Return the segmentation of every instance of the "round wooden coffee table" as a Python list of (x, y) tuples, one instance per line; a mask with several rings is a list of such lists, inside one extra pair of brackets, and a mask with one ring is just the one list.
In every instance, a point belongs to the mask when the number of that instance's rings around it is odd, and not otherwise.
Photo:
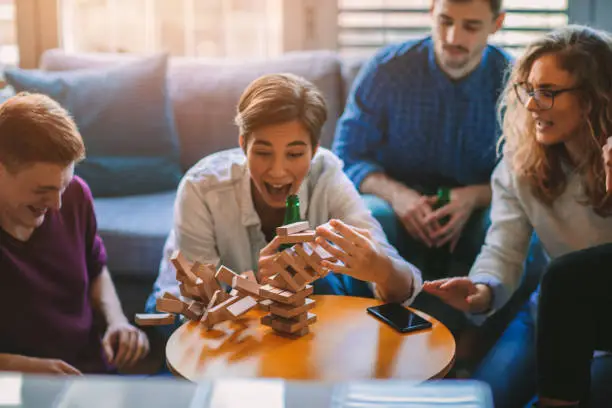
[(445, 376), (453, 365), (455, 354), (455, 342), (451, 333), (442, 323), (420, 311), (414, 311), (434, 324), (431, 329), (405, 334), (398, 333), (366, 312), (367, 307), (381, 304), (379, 300), (365, 298), (338, 296), (311, 296), (317, 302), (312, 312), (317, 315), (317, 322), (310, 326), (310, 333), (298, 339), (290, 339), (278, 335), (270, 328), (260, 324), (260, 318), (267, 313), (259, 310), (252, 310), (236, 321), (220, 323), (209, 331), (197, 322), (187, 322), (174, 332), (166, 346), (167, 365), (174, 374), (192, 381), (223, 378), (279, 378), (292, 380), (345, 381), (372, 379), (396, 379), (422, 381)]

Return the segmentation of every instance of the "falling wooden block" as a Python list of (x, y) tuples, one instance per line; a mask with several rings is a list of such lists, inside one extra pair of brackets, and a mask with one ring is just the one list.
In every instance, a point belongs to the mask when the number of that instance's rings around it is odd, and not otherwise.
[(240, 297), (232, 297), (220, 303), (219, 303), (213, 307), (208, 308), (204, 313), (200, 321), (209, 327), (209, 328), (216, 324), (234, 317), (227, 311), (227, 307), (240, 300)]
[(201, 264), (197, 262), (193, 264), (192, 270), (197, 277), (202, 280), (198, 286), (198, 290), (206, 299), (206, 301), (211, 300), (210, 299), (216, 290), (221, 290), (222, 288), (219, 283), (215, 278), (216, 271), (213, 264)]
[(232, 287), (240, 292), (244, 292), (251, 296), (259, 297), (259, 293), (260, 285), (257, 283), (241, 277), (237, 275), (235, 275), (231, 284)]
[(229, 312), (232, 316), (237, 317), (245, 313), (257, 305), (257, 301), (251, 296), (248, 296), (236, 301), (225, 309)]
[(201, 296), (195, 287), (185, 283), (179, 282), (179, 290), (182, 297), (198, 300)]
[(184, 312), (183, 315), (187, 318), (191, 320), (200, 320), (205, 310), (205, 305), (201, 302), (196, 301), (192, 301), (188, 306)]
[(287, 267), (280, 264), (276, 264), (272, 266), (272, 267), (282, 279), (282, 281), (285, 285), (284, 286), (293, 291), (296, 292), (302, 289), (304, 285), (300, 285), (294, 278), (292, 274), (288, 271)]
[(178, 297), (169, 292), (164, 292), (164, 295), (163, 293), (162, 298), (167, 299), (175, 300), (179, 301), (182, 300)]
[(286, 304), (293, 305), (300, 302), (306, 297), (312, 294), (313, 290), (313, 285), (307, 285), (302, 291), (295, 293), (285, 290), (285, 291), (275, 288), (268, 284), (265, 285), (261, 286), (260, 291), (261, 298), (262, 297), (268, 298), (278, 302)]
[(316, 231), (308, 231), (284, 236), (278, 236), (279, 244), (294, 244), (308, 242), (313, 242), (316, 238)]
[(150, 326), (165, 325), (169, 325), (173, 324), (175, 320), (175, 315), (168, 313), (155, 313), (151, 314), (135, 314), (135, 323), (140, 326)]
[(271, 314), (279, 316), (284, 318), (289, 319), (293, 318), (310, 310), (315, 307), (315, 302), (313, 299), (305, 298), (304, 304), (296, 306), (274, 303), (270, 305), (269, 310)]
[(316, 322), (316, 315), (312, 313), (308, 313), (306, 318), (302, 321), (295, 319), (285, 319), (277, 316), (271, 315), (267, 315), (261, 318), (261, 324), (268, 326), (272, 328), (277, 331), (287, 333), (295, 333), (303, 328)]
[(215, 275), (216, 280), (220, 282), (222, 282), (229, 286), (232, 286), (234, 277), (239, 277), (239, 275), (230, 269), (222, 265), (217, 271)]
[(252, 270), (248, 270), (248, 271), (243, 272), (240, 276), (247, 279), (248, 280), (253, 282), (258, 283), (257, 279), (253, 271)]
[(293, 248), (288, 248), (280, 253), (281, 258), (288, 266), (292, 268), (292, 272), (301, 275), (304, 281), (309, 282), (316, 280), (317, 276), (311, 274), (309, 271), (308, 265), (305, 260), (301, 258)]
[(282, 226), (276, 228), (276, 232), (278, 236), (285, 236), (293, 234), (302, 232), (307, 230), (311, 227), (307, 221), (301, 221), (295, 223), (289, 224)]
[(325, 249), (318, 245), (313, 243), (304, 243), (299, 245), (294, 246), (295, 251), (303, 261), (321, 277), (325, 277), (329, 271), (329, 270), (320, 264), (324, 260), (334, 263), (338, 260), (330, 254)]
[(176, 280), (186, 283), (195, 284), (196, 279), (197, 277), (191, 272), (189, 263), (182, 254), (179, 250), (175, 250), (171, 256), (170, 260), (177, 272)]
[(161, 312), (183, 314), (185, 309), (185, 305), (182, 301), (165, 298), (161, 297), (156, 299), (156, 309)]

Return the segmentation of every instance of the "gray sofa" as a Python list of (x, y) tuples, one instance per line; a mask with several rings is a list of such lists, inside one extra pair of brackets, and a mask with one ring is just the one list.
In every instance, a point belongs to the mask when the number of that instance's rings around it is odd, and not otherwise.
[[(170, 58), (167, 81), (180, 141), (182, 166), (185, 171), (202, 157), (219, 150), (237, 146), (237, 131), (233, 123), (236, 104), (241, 93), (250, 82), (260, 75), (276, 72), (291, 72), (302, 76), (312, 81), (324, 92), (329, 110), (329, 119), (324, 128), (322, 140), (322, 146), (330, 147), (337, 119), (341, 114), (348, 89), (360, 66), (360, 60), (342, 60), (336, 53), (328, 51), (290, 53), (273, 59), (250, 61), (233, 61), (213, 59)], [(157, 273), (164, 242), (172, 224), (175, 190), (155, 194), (95, 199), (99, 231), (104, 240), (109, 256), (109, 266), (121, 298), (126, 314), (130, 316), (143, 309), (145, 300)], [(126, 54), (70, 54), (58, 49), (45, 52), (42, 57), (41, 69), (52, 71), (70, 70), (106, 66), (136, 59), (141, 56)]]

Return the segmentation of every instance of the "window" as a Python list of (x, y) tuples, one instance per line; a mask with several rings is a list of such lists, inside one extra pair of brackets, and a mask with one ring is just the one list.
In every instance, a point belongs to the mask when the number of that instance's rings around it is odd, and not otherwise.
[[(343, 55), (365, 55), (370, 54), (385, 44), (419, 38), (430, 31), (429, 7), (432, 0), (339, 0), (338, 15), (338, 47)], [(568, 0), (504, 0), (504, 6), (507, 12), (504, 29), (494, 35), (491, 42), (504, 47), (510, 52), (516, 54), (520, 52), (530, 40), (544, 32), (568, 24)]]
[(73, 0), (61, 0), (61, 11), (62, 45), (67, 51), (92, 52), (119, 52), (146, 53), (164, 51), (176, 56), (221, 57), (266, 57), (280, 54), (282, 50), (281, 25), (282, 0)]
[(19, 61), (19, 55), (16, 32), (16, 19), (15, 0), (0, 0), (0, 64), (3, 66), (16, 66)]

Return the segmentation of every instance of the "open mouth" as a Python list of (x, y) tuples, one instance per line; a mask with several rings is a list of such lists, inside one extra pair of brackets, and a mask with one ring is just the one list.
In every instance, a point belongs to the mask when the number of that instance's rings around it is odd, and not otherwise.
[(34, 216), (37, 217), (37, 218), (42, 216), (47, 212), (48, 208), (44, 207), (43, 208), (39, 208), (32, 206), (28, 206), (27, 208), (31, 211)]
[(536, 129), (541, 132), (548, 130), (553, 127), (554, 123), (552, 121), (548, 121), (541, 119), (537, 119), (536, 122)]
[(284, 184), (271, 184), (264, 181), (264, 185), (269, 196), (275, 201), (285, 201), (291, 190), (292, 183)]

